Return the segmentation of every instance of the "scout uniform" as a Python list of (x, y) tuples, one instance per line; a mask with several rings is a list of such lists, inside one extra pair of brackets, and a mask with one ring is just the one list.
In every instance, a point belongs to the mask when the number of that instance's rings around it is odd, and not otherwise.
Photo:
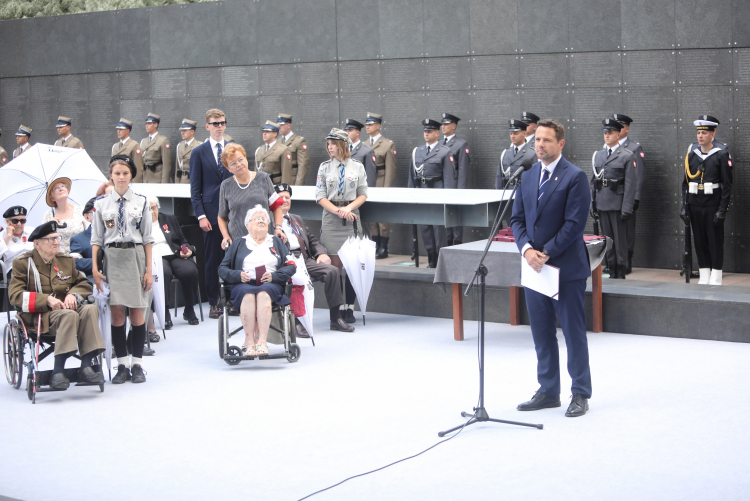
[[(645, 156), (640, 144), (632, 140), (627, 136), (619, 141), (621, 146), (633, 152), (636, 160), (636, 166), (637, 182), (634, 206), (632, 216), (627, 222), (628, 258), (628, 264), (626, 273), (631, 273), (632, 269), (632, 259), (634, 251), (635, 237), (636, 216), (646, 176), (645, 164), (644, 160)], [(619, 122), (629, 127), (633, 121), (630, 117), (620, 114), (614, 113), (613, 118)]]
[(33, 145), (30, 142), (30, 138), (32, 129), (23, 125), (21, 125), (15, 135), (18, 136), (27, 136), (29, 139), (25, 145), (17, 147), (13, 152), (13, 159), (17, 158), (21, 154)]
[[(304, 185), (309, 166), (309, 156), (308, 147), (305, 138), (290, 131), (289, 136), (277, 137), (277, 140), (281, 139), (282, 144), (286, 145), (289, 149), (291, 153), (292, 171), (292, 176), (295, 181), (294, 185)], [(292, 115), (279, 113), (277, 120), (277, 126), (286, 123), (292, 124)]]
[[(13, 263), (12, 278), (9, 287), (9, 301), (21, 310), (20, 315), (25, 325), (36, 330), (36, 314), (41, 314), (41, 332), (55, 335), (55, 356), (78, 351), (83, 355), (94, 352), (96, 354), (102, 353), (105, 347), (98, 324), (98, 307), (92, 304), (80, 305), (93, 291), (91, 283), (75, 267), (75, 259), (59, 252), (49, 263), (45, 262), (37, 250), (33, 249), (18, 256)], [(50, 295), (63, 302), (68, 294), (74, 294), (78, 300), (79, 306), (77, 310), (51, 310), (47, 303), (47, 299)], [(56, 232), (57, 224), (54, 220), (38, 227), (28, 238), (32, 241)], [(36, 277), (40, 286), (36, 287)]]
[[(594, 153), (592, 157), (593, 174), (591, 180), (592, 196), (599, 214), (603, 234), (611, 238), (615, 244), (605, 255), (610, 272), (610, 278), (625, 278), (627, 266), (627, 219), (632, 216), (637, 182), (636, 161), (633, 153), (618, 144), (612, 148), (606, 147)], [(618, 131), (622, 129), (622, 125), (614, 119), (608, 118), (602, 121), (604, 131)]]
[[(294, 184), (294, 177), (292, 173), (292, 156), (291, 152), (287, 146), (281, 143), (277, 134), (276, 140), (270, 144), (265, 144), (258, 147), (255, 152), (255, 168), (268, 174), (273, 184), (277, 184), (281, 182), (289, 184)], [(262, 130), (266, 131), (279, 132), (277, 124), (267, 120)]]
[[(70, 133), (66, 138), (61, 138), (56, 141), (54, 145), (57, 146), (72, 148), (84, 149), (83, 143), (77, 138)], [(72, 124), (72, 119), (68, 117), (58, 116), (56, 127), (70, 127)]]
[[(396, 168), (396, 154), (395, 143), (379, 134), (377, 137), (371, 137), (367, 144), (373, 149), (375, 156), (376, 174), (374, 187), (392, 187), (395, 178)], [(370, 223), (371, 235), (383, 238), (389, 238), (390, 230), (390, 223)], [(366, 124), (377, 123), (382, 124), (382, 115), (368, 112), (366, 118)]]
[[(455, 159), (447, 146), (441, 145), (439, 140), (431, 145), (424, 144), (415, 148), (412, 153), (408, 179), (408, 188), (432, 188), (436, 189), (449, 188), (455, 188), (456, 179), (454, 178), (455, 166)], [(447, 242), (445, 226), (439, 225), (420, 225), (423, 241), (428, 257), (428, 267), (435, 268), (440, 248), (445, 247)], [(440, 130), (440, 123), (430, 119), (424, 119), (422, 123), (424, 130)]]
[[(189, 143), (184, 140), (179, 143), (176, 149), (176, 162), (175, 183), (184, 184), (190, 184), (189, 172), (190, 170), (190, 159), (193, 149), (201, 144), (194, 136)], [(197, 122), (188, 119), (184, 119), (179, 130), (186, 130), (191, 129), (195, 131), (197, 127)]]
[[(454, 159), (454, 172), (455, 188), (460, 189), (466, 189), (470, 170), (470, 151), (468, 143), (464, 140), (459, 138), (458, 139), (455, 134), (449, 137), (444, 137), (442, 142), (444, 146), (449, 148)], [(447, 245), (457, 245), (462, 243), (463, 235), (463, 227), (458, 226), (446, 228), (447, 238)], [(442, 124), (458, 123), (461, 119), (454, 115), (447, 113), (442, 113)]]
[[(139, 183), (143, 182), (143, 171), (144, 169), (143, 158), (139, 144), (129, 136), (125, 140), (117, 141), (112, 147), (111, 152), (111, 156), (120, 155), (125, 155), (132, 159), (137, 169), (136, 175), (131, 182), (135, 183)], [(115, 129), (126, 129), (132, 131), (132, 122), (121, 117)]]
[[(733, 176), (731, 155), (726, 148), (714, 147), (705, 154), (700, 147), (695, 148), (692, 144), (686, 155), (682, 187), (683, 211), (687, 210), (692, 230), (700, 275), (699, 284), (721, 285), (723, 262), (724, 222), (729, 207)], [(698, 130), (714, 131), (720, 122), (713, 117), (706, 114), (693, 123)]]
[[(537, 124), (540, 119), (537, 115), (529, 112), (523, 111), (522, 113), (521, 120), (527, 124), (527, 126), (531, 124)], [(533, 151), (535, 148), (535, 133), (526, 137), (526, 142), (531, 148)]]
[[(0, 147), (0, 167), (1, 167), (7, 163), (10, 159), (8, 154), (5, 149), (1, 146)], [(2, 129), (0, 129), (0, 137), (2, 137)]]
[[(167, 138), (157, 132), (153, 135), (142, 139), (140, 143), (140, 147), (144, 165), (143, 180), (144, 183), (167, 183), (171, 182), (171, 167), (170, 144)], [(146, 122), (151, 122), (160, 123), (160, 116), (150, 112), (147, 117)]]
[[(28, 239), (35, 229), (33, 226), (25, 225), (22, 233), (20, 237), (12, 236), (6, 244), (7, 229), (3, 229), (0, 233), (0, 257), (6, 264), (8, 271), (10, 271), (12, 261), (20, 254), (33, 250), (33, 243)], [(3, 213), (3, 218), (8, 219), (25, 219), (27, 215), (27, 209), (21, 206), (12, 206)]]

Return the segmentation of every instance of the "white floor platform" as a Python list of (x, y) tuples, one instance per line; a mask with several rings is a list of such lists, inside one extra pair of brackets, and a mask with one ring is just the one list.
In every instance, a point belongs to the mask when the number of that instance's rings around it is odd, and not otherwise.
[[(454, 342), (450, 320), (369, 313), (365, 327), (358, 312), (355, 334), (329, 332), (327, 310), (316, 310), (317, 346), (301, 339), (302, 357), (295, 365), (283, 360), (227, 365), (217, 357), (216, 321), (209, 320), (194, 328), (179, 319), (145, 364), (147, 384), (80, 388), (40, 395), (32, 406), (23, 391), (0, 385), (0, 495), (25, 500), (195, 500), (228, 499), (294, 500), (349, 477), (419, 452), (438, 441), (437, 432), (461, 423), (460, 412), (476, 406), (478, 391), (476, 323), (466, 322), (466, 342)], [(314, 496), (312, 500), (499, 500), (747, 500), (750, 490), (750, 433), (747, 426), (750, 404), (746, 383), (750, 378), (750, 345), (603, 333), (589, 335), (594, 393), (586, 417), (564, 418), (569, 390), (563, 389), (563, 407), (521, 414), (514, 408), (536, 391), (535, 356), (528, 326), (487, 325), (486, 406), (491, 417), (545, 424), (543, 430), (498, 424), (472, 425), (454, 439), (420, 456)], [(563, 388), (569, 388), (570, 380), (564, 373)]]

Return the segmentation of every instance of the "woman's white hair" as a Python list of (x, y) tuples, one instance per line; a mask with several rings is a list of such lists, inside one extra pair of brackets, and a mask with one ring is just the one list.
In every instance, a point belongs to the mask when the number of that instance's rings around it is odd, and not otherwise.
[(149, 204), (155, 204), (159, 209), (160, 207), (160, 205), (158, 197), (152, 195), (148, 197), (148, 200)]
[(244, 224), (246, 225), (253, 219), (255, 214), (260, 213), (265, 219), (267, 224), (270, 224), (270, 218), (266, 209), (265, 209), (259, 204), (255, 205), (255, 206), (248, 210), (244, 220)]

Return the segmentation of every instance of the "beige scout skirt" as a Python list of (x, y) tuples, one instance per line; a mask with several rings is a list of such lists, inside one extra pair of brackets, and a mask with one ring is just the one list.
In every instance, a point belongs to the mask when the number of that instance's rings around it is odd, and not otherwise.
[(359, 210), (355, 209), (352, 213), (356, 215), (357, 219), (354, 223), (347, 221), (328, 211), (324, 210), (322, 218), (321, 235), (320, 241), (327, 250), (329, 255), (337, 255), (340, 248), (349, 237), (354, 236), (353, 224), (357, 224), (357, 231), (359, 236), (362, 237), (362, 229)]
[(111, 247), (105, 248), (104, 269), (107, 282), (110, 288), (110, 305), (120, 305), (132, 308), (143, 308), (150, 307), (152, 299), (152, 291), (145, 291), (142, 284), (146, 268), (144, 246), (138, 245), (133, 248), (117, 248)]

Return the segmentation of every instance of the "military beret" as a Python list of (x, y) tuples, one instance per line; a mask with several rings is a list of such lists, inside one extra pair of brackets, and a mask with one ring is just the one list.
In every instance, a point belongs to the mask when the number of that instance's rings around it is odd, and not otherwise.
[(62, 116), (58, 116), (56, 127), (72, 126), (72, 122), (71, 118)]
[(607, 118), (602, 121), (603, 129), (605, 131), (619, 131), (623, 128), (623, 124), (613, 118)]
[(279, 132), (279, 128), (277, 124), (276, 123), (269, 120), (267, 120), (264, 125), (262, 129), (264, 131), (269, 131), (278, 133)]
[(521, 120), (515, 119), (509, 119), (508, 121), (509, 127), (508, 131), (526, 131), (528, 126), (526, 123)]
[(131, 177), (135, 177), (137, 173), (137, 169), (133, 160), (127, 155), (122, 154), (118, 154), (111, 157), (109, 162), (110, 166), (114, 161), (118, 160), (123, 161), (128, 165), (131, 172)]
[(57, 232), (57, 227), (66, 227), (66, 224), (59, 224), (53, 220), (38, 226), (34, 230), (29, 237), (28, 240), (33, 242), (34, 240), (46, 237), (51, 234)]
[(280, 125), (284, 123), (287, 123), (291, 124), (292, 122), (292, 115), (281, 113), (278, 114), (277, 123)]
[(186, 118), (184, 118), (180, 127), (179, 126), (179, 130), (196, 130), (197, 128), (197, 122)]
[(698, 120), (694, 121), (694, 125), (696, 126), (697, 130), (707, 130), (712, 131), (716, 130), (716, 127), (720, 124), (719, 120), (712, 116), (708, 115), (701, 115)]
[(359, 122), (355, 119), (347, 118), (345, 124), (344, 130), (355, 129), (360, 130), (365, 126)]
[(21, 206), (12, 206), (7, 209), (3, 214), (3, 218), (9, 219), (15, 216), (27, 216), (27, 209)]
[(120, 118), (119, 122), (116, 126), (116, 129), (125, 129), (132, 130), (133, 122), (124, 118)]
[(85, 214), (89, 212), (94, 211), (94, 204), (98, 197), (94, 197), (87, 201), (83, 209), (82, 213)]
[(522, 114), (521, 120), (528, 124), (536, 124), (540, 119), (540, 117), (534, 114), (529, 112), (523, 111)]
[(633, 119), (625, 115), (614, 113), (613, 118), (617, 121), (625, 125), (630, 125), (633, 121)]
[(21, 124), (18, 130), (15, 135), (18, 136), (24, 135), (28, 137), (30, 137), (32, 132), (32, 129), (26, 126), (22, 125)]
[(160, 122), (160, 115), (158, 115), (154, 113), (149, 113), (146, 119), (146, 123), (150, 123), (150, 122), (159, 124)]
[(427, 131), (428, 130), (439, 130), (441, 125), (440, 123), (432, 119), (424, 118), (421, 123), (423, 126), (423, 130)]
[(276, 193), (280, 193), (284, 191), (288, 192), (291, 197), (292, 193), (292, 188), (289, 184), (285, 183), (280, 183), (274, 186), (274, 191), (275, 189)]
[(367, 111), (366, 120), (366, 124), (382, 123), (382, 119), (383, 121), (382, 115), (374, 113), (368, 112)]
[(442, 123), (444, 124), (455, 123), (457, 124), (460, 120), (460, 118), (448, 113), (443, 113), (442, 116)]

